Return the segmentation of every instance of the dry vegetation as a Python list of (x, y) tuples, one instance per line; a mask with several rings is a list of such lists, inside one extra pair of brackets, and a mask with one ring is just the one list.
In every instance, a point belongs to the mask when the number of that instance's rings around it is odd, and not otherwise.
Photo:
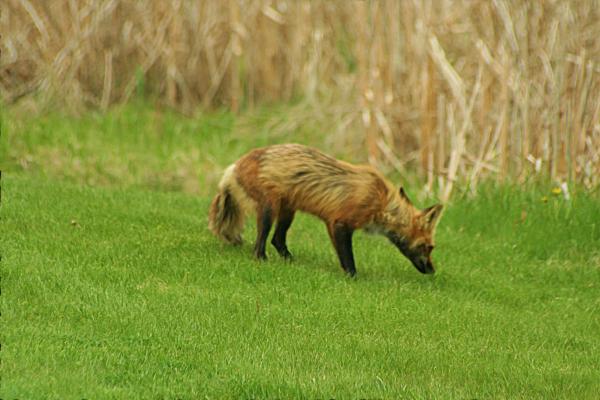
[(370, 161), (403, 171), (408, 163), (423, 173), (429, 190), (438, 190), (445, 199), (457, 178), (474, 186), (485, 177), (522, 179), (534, 173), (547, 174), (557, 180), (576, 180), (590, 187), (600, 183), (600, 0), (509, 1), (355, 1), (237, 0), (210, 1), (58, 0), (2, 0), (0, 20), (1, 39), (0, 88), (5, 104), (27, 97), (72, 107), (90, 106), (104, 108), (130, 99), (137, 91), (160, 98), (166, 104), (187, 113), (202, 107), (226, 106), (235, 111), (265, 102), (299, 100), (295, 124), (306, 118), (333, 118), (335, 126), (329, 139), (333, 146), (361, 148)]

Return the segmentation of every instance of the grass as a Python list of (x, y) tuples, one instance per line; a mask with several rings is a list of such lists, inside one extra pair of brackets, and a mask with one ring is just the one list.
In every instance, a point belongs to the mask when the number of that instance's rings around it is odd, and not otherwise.
[[(257, 262), (251, 258), (253, 223), (247, 227), (244, 246), (236, 248), (219, 243), (205, 228), (209, 196), (182, 192), (178, 188), (143, 183), (143, 153), (158, 172), (170, 157), (157, 140), (135, 147), (135, 127), (146, 124), (144, 118), (117, 137), (118, 129), (99, 129), (112, 114), (61, 120), (53, 116), (27, 121), (5, 113), (3, 143), (2, 205), (0, 209), (1, 293), (1, 398), (528, 398), (595, 398), (600, 390), (600, 224), (598, 195), (575, 191), (569, 202), (544, 187), (484, 186), (476, 198), (455, 198), (440, 222), (434, 259), (439, 273), (432, 277), (421, 275), (385, 239), (360, 233), (354, 237), (358, 276), (354, 281), (343, 276), (321, 221), (300, 214), (289, 232), (289, 246), (296, 259), (290, 263), (280, 260), (270, 247), (268, 262)], [(217, 114), (188, 121), (174, 115), (171, 126), (217, 126), (229, 133), (192, 135), (193, 129), (183, 129), (177, 138), (165, 138), (174, 151), (192, 151), (189, 147), (200, 146), (198, 160), (205, 162), (212, 153), (214, 163), (224, 165), (237, 157), (235, 146), (246, 147), (268, 140), (267, 131), (244, 139), (237, 135), (235, 117)], [(65, 150), (56, 162), (69, 161), (65, 154), (130, 153), (132, 171), (122, 185), (118, 179), (93, 185), (77, 176), (63, 177), (41, 155), (48, 147)], [(14, 147), (18, 145), (36, 161), (26, 169), (16, 161), (23, 157)], [(102, 176), (101, 172), (84, 168), (89, 177)], [(53, 133), (37, 126), (47, 120)], [(79, 123), (92, 120), (90, 131)], [(129, 117), (114, 113), (118, 122)], [(70, 149), (67, 143), (80, 143), (80, 147)], [(15, 127), (29, 127), (26, 133)]]
[(22, 171), (31, 175), (58, 179), (69, 182), (95, 186), (114, 186), (177, 191), (206, 195), (210, 195), (224, 167), (249, 148), (275, 143), (292, 141), (323, 146), (329, 126), (321, 121), (307, 121), (298, 125), (295, 106), (273, 106), (260, 108), (236, 118), (234, 114), (226, 111), (207, 113), (200, 112), (188, 118), (167, 109), (159, 109), (149, 102), (141, 100), (114, 108), (105, 113), (91, 112), (76, 116), (57, 110), (41, 113), (34, 107), (14, 107), (0, 111), (3, 129), (0, 144), (0, 160), (5, 171)]

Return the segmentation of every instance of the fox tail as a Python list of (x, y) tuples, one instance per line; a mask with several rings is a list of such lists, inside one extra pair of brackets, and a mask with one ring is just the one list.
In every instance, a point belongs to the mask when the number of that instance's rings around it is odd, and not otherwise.
[(219, 185), (219, 189), (210, 206), (208, 227), (215, 235), (224, 241), (231, 244), (238, 245), (242, 243), (242, 235), (248, 205), (251, 201), (237, 181), (235, 175), (235, 165), (231, 165), (225, 171)]

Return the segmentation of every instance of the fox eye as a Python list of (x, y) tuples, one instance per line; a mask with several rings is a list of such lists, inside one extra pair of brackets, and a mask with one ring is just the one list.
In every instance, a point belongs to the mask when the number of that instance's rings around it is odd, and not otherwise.
[(431, 253), (433, 251), (434, 247), (433, 245), (425, 244), (424, 244), (420, 246), (422, 251), (425, 253)]

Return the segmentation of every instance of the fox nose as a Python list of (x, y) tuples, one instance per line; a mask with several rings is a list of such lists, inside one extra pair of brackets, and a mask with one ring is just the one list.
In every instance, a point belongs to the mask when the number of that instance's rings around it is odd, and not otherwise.
[(435, 273), (435, 269), (432, 262), (430, 257), (429, 257), (426, 262), (426, 266), (427, 274), (433, 274)]
[(433, 265), (430, 262), (426, 267), (425, 272), (423, 273), (428, 274), (433, 274), (435, 273), (435, 269)]
[(424, 260), (426, 261), (421, 264), (421, 268), (418, 268), (421, 273), (426, 274), (435, 274), (435, 269), (431, 260)]
[(435, 273), (435, 269), (431, 261), (429, 260), (423, 260), (423, 261), (415, 263), (415, 266), (419, 271), (420, 272), (424, 274), (433, 274)]

